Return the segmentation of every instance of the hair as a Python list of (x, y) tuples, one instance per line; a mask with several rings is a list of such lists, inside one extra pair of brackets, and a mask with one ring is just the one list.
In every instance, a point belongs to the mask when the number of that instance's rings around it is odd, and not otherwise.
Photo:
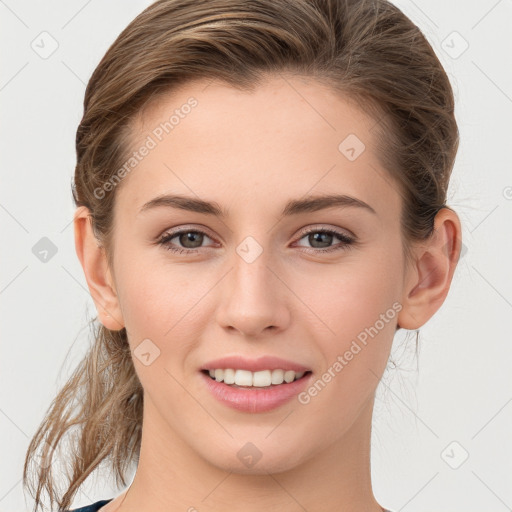
[[(130, 156), (133, 123), (145, 110), (171, 91), (196, 79), (218, 79), (235, 88), (251, 91), (267, 76), (286, 73), (319, 81), (354, 103), (375, 120), (375, 152), (402, 197), (401, 231), (407, 264), (412, 243), (428, 239), (433, 233), (435, 215), (445, 204), (449, 179), (458, 147), (459, 134), (454, 114), (454, 99), (450, 82), (432, 47), (417, 26), (395, 6), (384, 0), (157, 0), (144, 10), (123, 30), (100, 61), (86, 86), (83, 116), (76, 132), (76, 165), (72, 190), (75, 205), (87, 207), (93, 231), (113, 270), (113, 218), (117, 186), (100, 197), (96, 191), (109, 182)], [(126, 486), (125, 469), (139, 459), (143, 408), (143, 389), (134, 369), (125, 328), (111, 331), (97, 322), (93, 329), (94, 342), (49, 407), (27, 450), (22, 481), (35, 499), (34, 512), (40, 506), (43, 489), (61, 509), (67, 509), (83, 482), (103, 462), (107, 460), (119, 484)], [(65, 493), (59, 493), (51, 471), (55, 449), (72, 427), (76, 427), (67, 461), (69, 468)], [(39, 447), (43, 447), (34, 471), (27, 470)]]

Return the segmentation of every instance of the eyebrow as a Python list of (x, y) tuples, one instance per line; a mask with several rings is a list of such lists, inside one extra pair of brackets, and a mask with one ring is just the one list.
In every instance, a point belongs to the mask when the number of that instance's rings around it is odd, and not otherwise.
[[(313, 212), (335, 207), (354, 207), (361, 208), (374, 214), (377, 212), (369, 205), (360, 199), (348, 195), (330, 194), (309, 196), (307, 198), (291, 200), (287, 203), (281, 213), (281, 217), (296, 215), (308, 212)], [(228, 211), (221, 208), (218, 203), (203, 200), (187, 196), (176, 194), (171, 195), (165, 194), (156, 197), (144, 204), (139, 210), (139, 214), (158, 207), (164, 207), (180, 209), (193, 212), (216, 216), (224, 219), (229, 216)]]

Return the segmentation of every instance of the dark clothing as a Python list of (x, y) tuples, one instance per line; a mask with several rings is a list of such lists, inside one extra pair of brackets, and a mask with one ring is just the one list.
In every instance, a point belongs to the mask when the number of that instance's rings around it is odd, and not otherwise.
[(102, 507), (108, 503), (113, 500), (113, 498), (111, 499), (98, 501), (95, 503), (81, 508), (69, 510), (70, 511), (63, 511), (66, 512), (96, 512)]
[[(113, 497), (112, 499), (99, 501), (95, 503), (82, 508), (70, 510), (71, 511), (63, 511), (66, 512), (96, 512), (103, 506), (109, 502), (113, 500)], [(384, 512), (392, 512), (388, 510), (387, 510)]]

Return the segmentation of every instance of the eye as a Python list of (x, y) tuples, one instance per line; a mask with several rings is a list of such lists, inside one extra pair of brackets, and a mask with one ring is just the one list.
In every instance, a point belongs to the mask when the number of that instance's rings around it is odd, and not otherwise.
[[(356, 243), (355, 239), (341, 232), (334, 230), (311, 227), (302, 233), (300, 240), (307, 237), (308, 243), (312, 244), (312, 248), (306, 248), (306, 252), (321, 253), (329, 252), (351, 248)], [(166, 249), (176, 253), (185, 254), (197, 253), (202, 246), (205, 237), (212, 239), (203, 231), (195, 229), (182, 229), (164, 235), (158, 243)], [(341, 242), (334, 246), (329, 246), (336, 237)], [(183, 247), (176, 246), (176, 243), (171, 243), (175, 238)], [(300, 244), (299, 247), (305, 247)]]
[[(319, 253), (328, 252), (352, 248), (355, 243), (355, 239), (349, 236), (344, 233), (329, 229), (320, 229), (317, 227), (311, 227), (306, 230), (300, 240), (307, 237), (308, 243), (312, 244), (313, 250), (308, 249), (307, 252)], [(328, 246), (333, 240), (333, 238), (338, 238), (342, 242), (334, 246)]]
[[(159, 241), (158, 243), (164, 246), (165, 249), (178, 253), (196, 253), (198, 248), (200, 248), (205, 237), (210, 238), (206, 233), (200, 230), (184, 229), (174, 232), (165, 234)], [(170, 242), (177, 237), (180, 244), (183, 244), (184, 248), (177, 247)]]

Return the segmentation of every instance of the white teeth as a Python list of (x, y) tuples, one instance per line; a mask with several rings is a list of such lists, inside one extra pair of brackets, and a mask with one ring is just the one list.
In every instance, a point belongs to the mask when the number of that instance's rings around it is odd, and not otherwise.
[(305, 372), (297, 372), (290, 370), (286, 371), (281, 369), (270, 370), (266, 370), (254, 372), (238, 369), (209, 369), (209, 375), (217, 381), (222, 382), (226, 384), (249, 387), (267, 387), (273, 385), (278, 385), (284, 382), (289, 383), (301, 378)]
[(223, 380), (225, 384), (234, 384), (235, 382), (235, 371), (232, 369), (225, 369), (223, 373)]
[(278, 385), (276, 384), (281, 384), (284, 380), (284, 370), (277, 369), (272, 371), (271, 382), (273, 384)]
[(252, 385), (256, 387), (266, 387), (271, 385), (271, 373), (269, 370), (259, 371), (252, 374), (251, 372), (247, 372), (249, 375), (249, 379), (253, 378), (252, 379)]

